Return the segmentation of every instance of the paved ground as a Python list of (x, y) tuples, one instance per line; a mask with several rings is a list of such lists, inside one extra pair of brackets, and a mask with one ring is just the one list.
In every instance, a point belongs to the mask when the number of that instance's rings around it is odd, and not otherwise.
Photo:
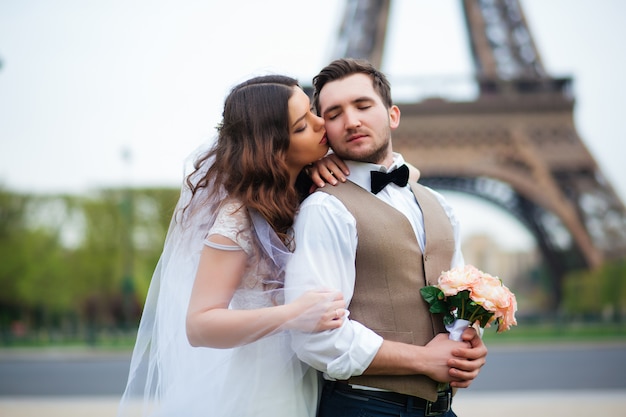
[[(493, 387), (486, 387), (482, 389), (459, 390), (454, 400), (454, 409), (459, 417), (543, 417), (565, 416), (573, 417), (608, 416), (626, 417), (626, 389), (623, 382), (623, 354), (617, 359), (603, 351), (602, 356), (612, 364), (613, 374), (617, 374), (619, 379), (604, 385), (598, 385), (598, 380), (585, 378), (588, 383), (576, 389), (564, 390), (545, 390), (528, 391), (529, 386), (535, 387), (536, 376), (525, 389), (503, 391)], [(61, 395), (39, 396), (13, 396), (4, 394), (0, 398), (0, 417), (115, 417), (119, 398), (115, 396), (83, 396), (69, 397)], [(521, 355), (528, 353), (529, 348), (525, 347), (520, 351), (505, 352), (513, 355), (517, 361), (505, 356), (498, 362), (495, 355), (492, 362), (496, 368), (502, 368), (507, 376), (521, 371), (511, 371), (506, 365), (519, 361)], [(18, 358), (15, 351), (4, 353), (4, 360), (13, 360)], [(562, 360), (572, 350), (557, 346), (553, 348), (566, 353), (558, 355)], [(601, 386), (620, 387), (614, 390), (588, 388)], [(561, 368), (560, 377), (574, 378), (565, 371)], [(569, 388), (577, 385), (560, 385)], [(0, 359), (3, 359), (2, 351), (0, 349)], [(607, 380), (606, 374), (601, 381)], [(503, 380), (501, 375), (496, 380)], [(548, 383), (545, 387), (554, 385)], [(593, 360), (596, 365), (599, 361)]]
[[(455, 399), (454, 409), (459, 417), (528, 417), (555, 416), (584, 417), (605, 415), (610, 416), (626, 416), (626, 390), (604, 391), (587, 391), (502, 392), (494, 393), (458, 393)], [(66, 398), (58, 397), (44, 398), (40, 397), (30, 398), (26, 397), (16, 398), (0, 397), (0, 416), (7, 417), (115, 417), (118, 398), (100, 397), (92, 397)]]

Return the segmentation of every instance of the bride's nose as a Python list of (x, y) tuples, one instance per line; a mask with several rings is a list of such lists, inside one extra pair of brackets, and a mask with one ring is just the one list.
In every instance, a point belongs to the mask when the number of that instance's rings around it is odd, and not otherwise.
[(315, 120), (316, 130), (319, 130), (325, 126), (325, 122), (323, 118), (316, 115), (315, 116)]

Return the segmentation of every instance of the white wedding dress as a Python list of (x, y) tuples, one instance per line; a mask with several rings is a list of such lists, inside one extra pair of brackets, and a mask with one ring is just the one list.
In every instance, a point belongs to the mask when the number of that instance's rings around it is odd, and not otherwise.
[[(287, 331), (278, 331), (253, 343), (230, 349), (194, 348), (188, 344), (185, 329), (185, 319), (188, 302), (201, 250), (209, 233), (221, 234), (236, 242), (249, 256), (250, 263), (230, 305), (231, 309), (248, 309), (272, 306), (283, 301), (282, 288), (268, 289), (273, 287), (270, 281), (281, 275), (288, 252), (261, 216), (245, 209), (238, 210), (238, 201), (220, 202), (220, 209), (215, 213), (200, 204), (190, 211), (195, 220), (188, 223), (192, 225), (184, 228), (179, 221), (172, 221), (163, 253), (154, 274), (144, 310), (131, 363), (128, 383), (120, 404), (118, 416), (229, 417), (261, 416), (272, 417), (314, 417), (317, 409), (318, 381), (317, 372), (298, 360), (291, 347), (291, 340)], [(183, 195), (178, 205), (188, 200), (188, 196)]]

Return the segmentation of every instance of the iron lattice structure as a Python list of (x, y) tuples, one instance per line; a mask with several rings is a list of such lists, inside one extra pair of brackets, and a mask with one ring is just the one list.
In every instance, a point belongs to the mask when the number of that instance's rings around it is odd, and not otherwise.
[[(480, 197), (502, 207), (522, 222), (534, 236), (552, 277), (554, 309), (560, 304), (563, 279), (568, 271), (581, 268), (596, 268), (606, 261), (626, 257), (626, 209), (577, 133), (573, 118), (574, 101), (570, 78), (554, 78), (547, 74), (518, 0), (461, 0), (474, 66), (478, 95), (474, 101), (456, 102), (430, 98), (419, 102), (399, 102), (403, 120), (393, 136), (394, 148), (420, 169), (423, 183), (438, 189), (459, 191)], [(340, 57), (364, 58), (380, 68), (391, 0), (347, 0), (334, 55)]]

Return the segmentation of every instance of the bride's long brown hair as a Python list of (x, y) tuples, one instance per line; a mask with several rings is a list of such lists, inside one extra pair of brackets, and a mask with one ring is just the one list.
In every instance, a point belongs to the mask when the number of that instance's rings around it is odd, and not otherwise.
[[(225, 101), (222, 121), (218, 128), (218, 137), (216, 143), (210, 150), (195, 161), (193, 172), (187, 176), (186, 182), (192, 192), (192, 201), (200, 190), (207, 188), (213, 193), (223, 190), (230, 196), (239, 199), (245, 207), (257, 210), (274, 230), (287, 247), (292, 247), (292, 242), (289, 234), (299, 202), (298, 194), (294, 186), (290, 185), (290, 178), (286, 163), (286, 153), (289, 147), (289, 120), (288, 101), (298, 83), (295, 79), (277, 74), (253, 78), (233, 88)], [(199, 175), (206, 163), (210, 163), (205, 175)]]

